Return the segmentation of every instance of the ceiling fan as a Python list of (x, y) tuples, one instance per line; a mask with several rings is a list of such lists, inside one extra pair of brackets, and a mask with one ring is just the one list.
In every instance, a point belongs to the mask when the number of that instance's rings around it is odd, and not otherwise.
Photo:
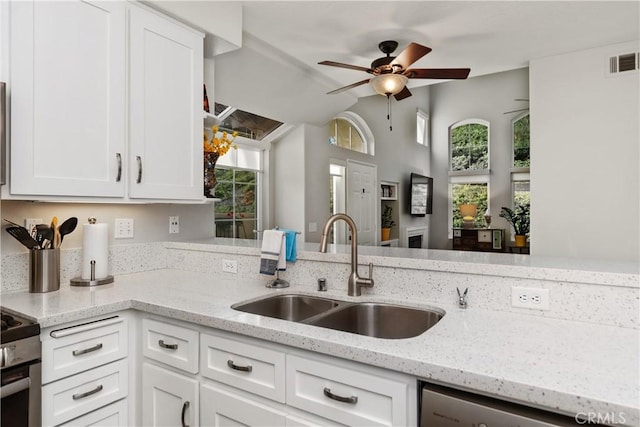
[[(514, 113), (518, 112), (529, 111), (529, 107), (525, 107), (527, 108), (522, 108), (505, 112), (502, 114), (507, 114)], [(513, 100), (515, 101), (528, 102), (529, 102), (529, 99), (517, 98)]]
[(398, 46), (396, 41), (389, 40), (379, 43), (378, 48), (387, 55), (374, 60), (371, 64), (370, 68), (330, 61), (322, 61), (317, 64), (356, 70), (365, 72), (373, 76), (364, 80), (336, 89), (327, 94), (335, 94), (369, 83), (377, 93), (389, 97), (393, 95), (399, 101), (412, 95), (406, 85), (409, 79), (466, 79), (470, 73), (470, 68), (408, 68), (415, 62), (430, 52), (431, 48), (415, 43), (410, 43), (398, 56), (391, 56)]

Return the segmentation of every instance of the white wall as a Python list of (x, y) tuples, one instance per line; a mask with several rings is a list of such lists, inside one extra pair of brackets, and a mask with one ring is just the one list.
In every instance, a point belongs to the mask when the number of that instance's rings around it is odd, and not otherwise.
[[(508, 223), (498, 216), (502, 206), (511, 206), (511, 190), (510, 171), (512, 155), (512, 121), (516, 114), (504, 114), (505, 112), (528, 106), (526, 102), (515, 102), (515, 98), (529, 98), (527, 68), (477, 77), (462, 81), (455, 81), (433, 85), (431, 89), (431, 114), (432, 148), (431, 168), (434, 184), (433, 212), (430, 230), (430, 248), (439, 249), (450, 248), (448, 216), (449, 209), (448, 196), (449, 149), (448, 130), (451, 125), (459, 121), (472, 118), (482, 119), (490, 122), (490, 157), (491, 181), (489, 189), (490, 196), (489, 205), (492, 215), (492, 227), (509, 230)], [(531, 167), (546, 170), (546, 165), (534, 162)]]
[(304, 241), (305, 190), (304, 174), (305, 132), (306, 126), (302, 125), (293, 130), (277, 142), (271, 150), (272, 156), (272, 163), (271, 174), (273, 178), (271, 189), (273, 204), (273, 224), (267, 224), (268, 229), (277, 226), (282, 228), (293, 229), (302, 233), (299, 239), (300, 243)]
[(640, 230), (639, 127), (639, 73), (635, 72), (615, 77), (605, 77), (605, 62), (609, 55), (639, 51), (638, 41), (630, 43), (604, 47), (530, 61), (532, 163), (532, 254), (538, 255), (639, 261), (640, 256), (639, 243)]

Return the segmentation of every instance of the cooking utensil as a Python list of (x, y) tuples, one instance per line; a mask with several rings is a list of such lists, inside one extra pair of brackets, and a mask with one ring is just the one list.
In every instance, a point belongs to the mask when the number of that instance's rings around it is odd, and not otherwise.
[(58, 228), (60, 236), (60, 244), (61, 244), (65, 235), (69, 234), (74, 231), (77, 225), (78, 221), (77, 217), (70, 217), (61, 224)]
[(43, 249), (47, 246), (48, 242), (53, 241), (53, 233), (50, 225), (44, 224), (37, 224), (36, 227), (36, 239), (39, 243), (41, 248)]
[(60, 233), (58, 227), (58, 220), (57, 216), (52, 217), (51, 226), (50, 224), (53, 235), (53, 239), (51, 241), (51, 248), (54, 249), (59, 247), (60, 245)]
[(26, 228), (19, 226), (6, 227), (6, 231), (17, 240), (29, 249), (39, 248), (40, 247), (38, 243), (30, 234)]

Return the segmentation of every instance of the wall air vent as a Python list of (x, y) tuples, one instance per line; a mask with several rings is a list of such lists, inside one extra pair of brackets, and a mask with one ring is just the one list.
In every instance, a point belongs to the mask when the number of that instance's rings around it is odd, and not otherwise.
[(638, 71), (640, 68), (640, 53), (634, 52), (609, 57), (607, 67), (607, 75), (609, 76), (622, 75), (627, 74), (631, 71)]

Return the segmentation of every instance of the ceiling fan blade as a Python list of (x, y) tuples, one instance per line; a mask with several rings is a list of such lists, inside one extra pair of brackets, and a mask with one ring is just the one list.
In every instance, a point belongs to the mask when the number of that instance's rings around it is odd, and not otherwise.
[(354, 83), (350, 85), (339, 88), (329, 92), (326, 94), (336, 94), (362, 85), (367, 83), (371, 80), (370, 79), (366, 79), (359, 82)]
[(398, 101), (399, 101), (408, 97), (412, 96), (412, 94), (409, 89), (405, 86), (402, 91), (401, 91), (393, 96)]
[(416, 43), (410, 43), (407, 48), (398, 55), (391, 63), (391, 65), (400, 65), (405, 70), (416, 61), (424, 56), (429, 53), (432, 49), (428, 47), (420, 45)]
[(410, 69), (405, 71), (404, 73), (408, 78), (425, 79), (466, 79), (470, 72), (470, 68), (431, 68), (429, 69)]
[(529, 108), (522, 108), (524, 109), (519, 109), (505, 112), (502, 114), (507, 114), (519, 112), (525, 111), (529, 111)]
[(320, 65), (324, 65), (343, 68), (361, 71), (372, 73), (372, 70), (369, 68), (353, 65), (347, 64), (331, 61), (323, 61), (318, 63)]

